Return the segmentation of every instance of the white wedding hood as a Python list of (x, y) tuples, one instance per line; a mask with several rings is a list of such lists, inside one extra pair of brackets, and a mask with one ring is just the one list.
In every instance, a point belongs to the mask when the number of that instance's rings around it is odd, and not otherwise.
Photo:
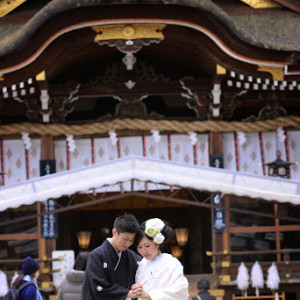
[(120, 182), (124, 182), (134, 179), (141, 181), (170, 185), (185, 188), (190, 188), (203, 191), (212, 192), (217, 192), (267, 200), (272, 200), (280, 202), (288, 202), (296, 205), (300, 204), (300, 181), (263, 176), (259, 176), (217, 168), (196, 166), (173, 162), (153, 159), (142, 157), (128, 156), (128, 157), (112, 161), (86, 167), (40, 177), (12, 185), (6, 186), (0, 188), (0, 211), (17, 207), (21, 205), (27, 205), (39, 201), (43, 202), (51, 198), (58, 198), (64, 195), (70, 195), (79, 192), (86, 192), (92, 189), (114, 184)]

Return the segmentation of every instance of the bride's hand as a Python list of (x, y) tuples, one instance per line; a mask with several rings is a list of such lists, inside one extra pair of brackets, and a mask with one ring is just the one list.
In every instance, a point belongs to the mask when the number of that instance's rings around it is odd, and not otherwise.
[(131, 286), (131, 290), (134, 291), (138, 289), (140, 287), (142, 287), (142, 285), (138, 283), (136, 283)]
[(151, 298), (147, 292), (145, 291), (144, 290), (141, 284), (139, 287), (137, 287), (136, 291), (135, 289), (136, 293), (134, 294), (136, 294), (138, 298), (145, 300), (151, 300)]

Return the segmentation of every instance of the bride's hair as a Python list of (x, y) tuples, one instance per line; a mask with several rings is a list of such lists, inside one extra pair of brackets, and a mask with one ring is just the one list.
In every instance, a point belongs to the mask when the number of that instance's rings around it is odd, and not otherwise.
[[(162, 244), (159, 245), (162, 246), (169, 243), (174, 234), (174, 230), (173, 229), (167, 222), (163, 221), (165, 225), (164, 226), (162, 230), (160, 232), (165, 238)], [(153, 237), (148, 236), (145, 231), (146, 227), (146, 222), (148, 221), (144, 221), (140, 226), (140, 230), (138, 234), (136, 236), (136, 244), (138, 244), (141, 240), (143, 237), (147, 237), (148, 239), (153, 241)]]

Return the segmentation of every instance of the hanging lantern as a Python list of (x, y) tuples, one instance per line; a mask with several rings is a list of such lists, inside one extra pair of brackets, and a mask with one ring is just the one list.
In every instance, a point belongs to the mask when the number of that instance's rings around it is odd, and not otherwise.
[(186, 245), (188, 241), (188, 239), (189, 229), (187, 228), (176, 228), (175, 231), (177, 241), (178, 245), (182, 247)]
[(264, 165), (268, 166), (268, 175), (270, 176), (284, 178), (290, 178), (290, 165), (293, 165), (297, 163), (292, 163), (284, 161), (283, 161), (280, 156), (281, 156), (280, 150), (276, 152), (276, 157), (277, 157), (275, 161), (264, 164)]
[(91, 232), (89, 231), (79, 231), (81, 232), (77, 232), (78, 243), (80, 247), (82, 250), (86, 250), (88, 247), (90, 243)]
[(178, 246), (172, 246), (171, 249), (172, 256), (176, 257), (178, 260), (182, 255), (183, 250)]

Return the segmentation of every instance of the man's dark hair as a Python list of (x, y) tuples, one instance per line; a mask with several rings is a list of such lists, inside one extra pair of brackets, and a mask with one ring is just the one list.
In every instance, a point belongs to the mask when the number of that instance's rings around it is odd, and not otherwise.
[(118, 233), (122, 233), (126, 232), (133, 233), (138, 233), (139, 231), (139, 224), (137, 220), (134, 215), (125, 213), (124, 214), (120, 216), (115, 219), (113, 227), (116, 229)]
[(210, 287), (210, 284), (208, 280), (206, 279), (200, 279), (197, 284), (198, 291), (199, 290), (203, 290), (207, 291)]

